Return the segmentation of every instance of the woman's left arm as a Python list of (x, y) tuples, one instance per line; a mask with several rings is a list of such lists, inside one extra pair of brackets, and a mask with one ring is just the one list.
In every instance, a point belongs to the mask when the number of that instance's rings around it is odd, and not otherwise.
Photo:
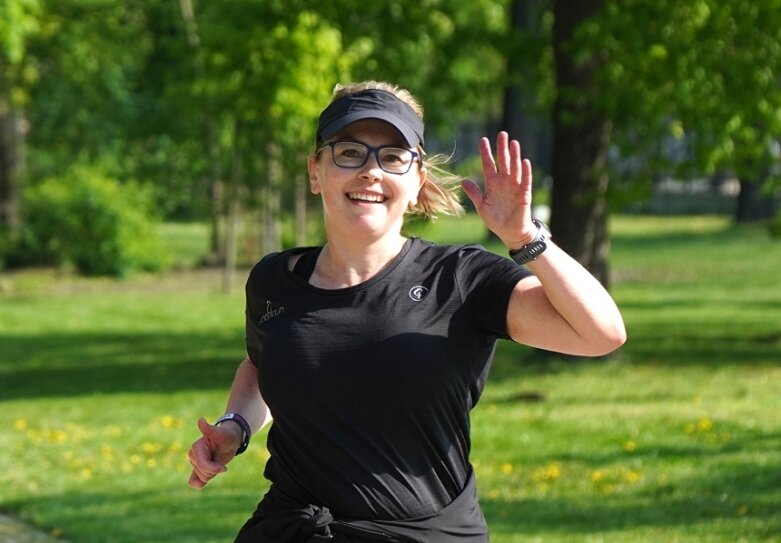
[[(521, 280), (514, 288), (508, 307), (507, 321), (509, 334), (517, 342), (552, 351), (585, 356), (599, 356), (613, 351), (627, 340), (622, 317), (613, 299), (600, 283), (581, 265), (553, 243), (547, 240), (547, 249), (535, 260), (527, 265), (535, 275)], [(510, 250), (519, 249), (533, 240), (539, 228), (531, 221), (532, 171), (530, 161), (521, 158), (520, 144), (515, 140), (510, 141), (507, 132), (500, 132), (497, 137), (496, 161), (493, 156), (490, 143), (486, 137), (481, 140), (480, 150), (485, 181), (484, 193), (474, 182), (465, 181), (462, 185), (487, 227), (497, 235)]]
[(510, 336), (517, 342), (548, 350), (583, 356), (601, 356), (619, 348), (626, 340), (626, 333), (622, 317), (613, 299), (600, 283), (582, 266), (553, 243), (548, 243), (545, 252), (528, 265), (534, 275), (521, 280), (514, 288), (509, 303), (507, 317)]

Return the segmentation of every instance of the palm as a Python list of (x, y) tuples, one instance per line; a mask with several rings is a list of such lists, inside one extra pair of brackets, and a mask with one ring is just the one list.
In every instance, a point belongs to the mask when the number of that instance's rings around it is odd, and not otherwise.
[(522, 159), (519, 143), (515, 140), (510, 141), (507, 132), (500, 132), (497, 137), (496, 161), (494, 158), (489, 140), (484, 137), (480, 143), (480, 150), (482, 166), (485, 181), (484, 192), (473, 182), (465, 180), (463, 187), (486, 226), (509, 246), (517, 245), (528, 237), (528, 232), (534, 228), (531, 222), (531, 194), (532, 178), (531, 163), (526, 159)]

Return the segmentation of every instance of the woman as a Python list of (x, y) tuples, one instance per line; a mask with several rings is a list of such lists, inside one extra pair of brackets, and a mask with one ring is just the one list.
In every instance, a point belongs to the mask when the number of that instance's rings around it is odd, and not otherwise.
[(469, 180), (461, 184), (485, 224), (509, 248), (511, 259), (492, 255), (477, 245), (441, 246), (401, 234), (405, 213), (460, 213), (460, 205), (437, 167), (425, 159), (422, 109), (408, 92), (386, 83), (368, 82), (336, 88), (331, 104), (320, 115), (315, 153), (307, 159), (311, 190), (322, 197), (327, 242), (321, 247), (295, 249), (265, 256), (253, 269), (247, 283), (247, 357), (237, 370), (224, 416), (214, 425), (198, 420), (202, 437), (190, 448), (191, 486), (201, 488), (247, 447), (249, 437), (274, 419), (267, 441), (270, 456), (264, 475), (273, 483), (252, 517), (239, 532), (237, 542), (374, 541), (487, 542), (487, 528), (479, 508), (470, 458), (469, 413), (481, 394), (498, 337), (568, 354), (596, 356), (610, 352), (625, 342), (624, 324), (615, 303), (601, 285), (580, 265), (552, 243), (544, 226), (531, 218), (531, 163), (521, 157), (520, 144), (501, 131), (496, 140), (496, 160), (486, 137), (480, 143), (485, 191)]

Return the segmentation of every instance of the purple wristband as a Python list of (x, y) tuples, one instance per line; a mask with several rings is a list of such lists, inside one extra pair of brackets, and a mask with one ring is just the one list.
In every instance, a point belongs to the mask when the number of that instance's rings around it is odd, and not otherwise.
[(238, 455), (244, 452), (248, 447), (251, 435), (251, 428), (245, 419), (237, 413), (232, 412), (228, 412), (215, 422), (215, 427), (226, 421), (232, 421), (236, 423), (241, 427), (243, 434), (241, 445), (237, 450), (235, 454)]

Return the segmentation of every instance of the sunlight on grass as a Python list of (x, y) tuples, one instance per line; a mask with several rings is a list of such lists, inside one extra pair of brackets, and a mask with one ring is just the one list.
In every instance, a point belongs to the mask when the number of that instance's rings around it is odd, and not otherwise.
[[(630, 342), (609, 360), (575, 360), (551, 356), (501, 341), (488, 385), (473, 415), (473, 456), (482, 503), (495, 542), (698, 542), (781, 541), (781, 411), (775, 408), (781, 376), (781, 282), (777, 281), (781, 247), (759, 229), (734, 226), (721, 217), (616, 217), (613, 222), (613, 290), (627, 321)], [(130, 280), (83, 279), (47, 270), (0, 275), (0, 486), (0, 507), (74, 543), (213, 542), (230, 540), (267, 488), (261, 472), (268, 455), (263, 436), (256, 436), (248, 453), (231, 464), (229, 472), (200, 493), (185, 487), (189, 471), (185, 452), (197, 435), (195, 420), (220, 416), (235, 368), (243, 354), (243, 295), (240, 289), (228, 296), (219, 294), (219, 275), (209, 271), (192, 270), (157, 277), (141, 275)], [(446, 242), (479, 242), (500, 253), (503, 248), (487, 238), (478, 218), (473, 215), (411, 227), (411, 233)], [(191, 225), (168, 225), (166, 236), (181, 262), (197, 262), (206, 243), (204, 230)]]

